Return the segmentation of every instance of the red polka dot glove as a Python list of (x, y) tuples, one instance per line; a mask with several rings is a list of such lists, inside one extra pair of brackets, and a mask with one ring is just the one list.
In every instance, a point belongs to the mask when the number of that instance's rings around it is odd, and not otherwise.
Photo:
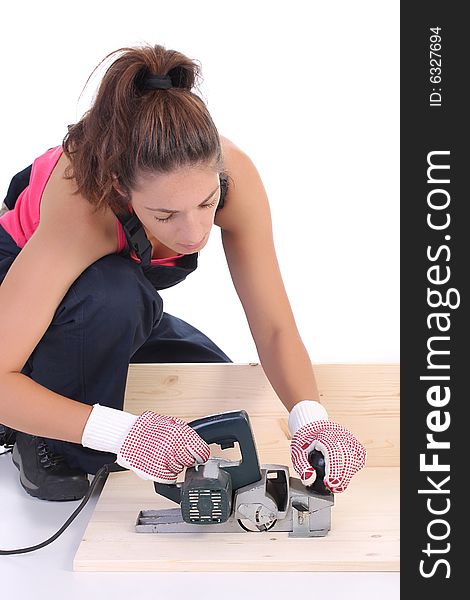
[(204, 463), (210, 458), (210, 449), (207, 443), (184, 421), (178, 418), (161, 415), (151, 411), (146, 411), (139, 416), (95, 404), (83, 432), (82, 444), (88, 447), (117, 454), (117, 464), (134, 471), (141, 478), (167, 484), (174, 484), (180, 472), (196, 463)]
[(325, 472), (324, 483), (332, 492), (337, 493), (345, 491), (355, 473), (365, 466), (366, 456), (366, 450), (352, 433), (337, 423), (329, 420), (325, 409), (320, 403), (313, 401), (303, 401), (293, 407), (289, 417), (289, 428), (292, 434), (291, 447), (292, 462), (295, 470), (299, 475), (303, 484), (307, 486), (313, 484), (316, 478), (315, 470), (308, 461), (308, 455), (313, 449), (321, 452), (325, 460)]

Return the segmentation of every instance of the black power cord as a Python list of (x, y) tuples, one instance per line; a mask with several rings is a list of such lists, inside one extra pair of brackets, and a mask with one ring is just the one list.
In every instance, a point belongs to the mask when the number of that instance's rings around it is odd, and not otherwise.
[[(109, 463), (100, 468), (97, 472), (85, 496), (80, 504), (63, 525), (52, 537), (37, 545), (26, 548), (7, 550), (0, 550), (0, 555), (8, 555), (28, 553), (42, 548), (56, 540), (65, 530), (82, 510), (86, 504), (101, 478), (103, 478), (109, 474), (111, 467), (116, 467), (115, 463)], [(0, 456), (7, 453), (11, 452), (11, 450), (7, 450), (7, 451), (0, 453)]]

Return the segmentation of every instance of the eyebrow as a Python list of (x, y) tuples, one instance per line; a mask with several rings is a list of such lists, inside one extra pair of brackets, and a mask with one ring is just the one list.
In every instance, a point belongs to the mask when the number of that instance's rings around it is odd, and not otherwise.
[[(181, 211), (174, 210), (165, 208), (159, 208), (143, 207), (145, 208), (152, 211), (160, 211), (164, 213), (180, 213)], [(197, 206), (200, 206), (206, 202), (219, 190), (219, 186), (218, 186)]]

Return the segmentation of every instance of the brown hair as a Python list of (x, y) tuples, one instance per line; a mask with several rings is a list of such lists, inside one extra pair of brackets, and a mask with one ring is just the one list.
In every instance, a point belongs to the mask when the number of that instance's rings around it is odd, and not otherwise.
[[(66, 174), (67, 179), (75, 178), (78, 192), (95, 206), (97, 211), (106, 204), (116, 212), (125, 211), (140, 172), (167, 173), (183, 167), (208, 165), (219, 173), (224, 173), (219, 134), (203, 100), (191, 90), (200, 76), (200, 68), (198, 64), (181, 53), (173, 50), (167, 50), (161, 45), (147, 46), (119, 49), (107, 55), (96, 67), (86, 82), (106, 59), (121, 54), (106, 70), (91, 108), (84, 115), (78, 123), (70, 126), (63, 142), (63, 149), (71, 164)], [(151, 75), (170, 76), (173, 87), (169, 89), (145, 90), (143, 83), (146, 77)]]

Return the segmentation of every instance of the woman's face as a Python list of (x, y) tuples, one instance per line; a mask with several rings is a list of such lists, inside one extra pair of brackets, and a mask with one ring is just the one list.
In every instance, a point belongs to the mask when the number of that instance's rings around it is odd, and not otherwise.
[(149, 234), (169, 248), (180, 254), (190, 254), (200, 250), (206, 244), (214, 221), (215, 213), (220, 196), (219, 174), (207, 167), (188, 167), (166, 174), (144, 174), (139, 177), (131, 198), (131, 206)]

